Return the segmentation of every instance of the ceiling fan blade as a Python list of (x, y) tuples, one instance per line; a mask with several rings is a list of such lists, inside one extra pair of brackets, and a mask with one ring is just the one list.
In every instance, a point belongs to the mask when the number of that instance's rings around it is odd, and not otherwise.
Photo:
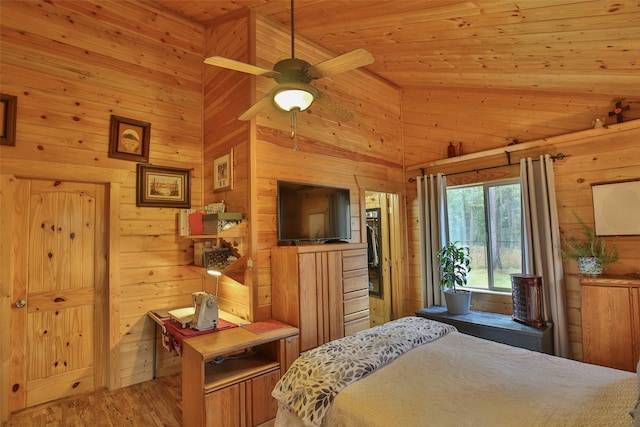
[(274, 77), (280, 74), (280, 73), (260, 67), (219, 56), (214, 56), (205, 59), (205, 64), (212, 65), (228, 69), (242, 72), (259, 76)]
[(353, 113), (347, 108), (343, 105), (337, 102), (327, 94), (325, 92), (318, 90), (318, 97), (314, 100), (323, 107), (322, 108), (328, 111), (335, 117), (342, 122), (346, 122), (352, 120), (354, 117)]
[(264, 109), (272, 105), (272, 96), (273, 96), (272, 92), (269, 92), (241, 115), (240, 115), (237, 120), (246, 121), (250, 120), (258, 114)]
[(310, 67), (306, 70), (309, 76), (315, 79), (351, 70), (373, 63), (374, 59), (372, 55), (367, 51), (360, 48), (338, 56)]

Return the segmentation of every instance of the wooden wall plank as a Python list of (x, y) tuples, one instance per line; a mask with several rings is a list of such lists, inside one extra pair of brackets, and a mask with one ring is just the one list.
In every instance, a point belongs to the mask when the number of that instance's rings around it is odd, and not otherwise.
[[(176, 239), (176, 209), (158, 208), (139, 208), (135, 206), (135, 163), (108, 157), (110, 115), (114, 114), (151, 122), (150, 163), (192, 169), (192, 200), (201, 205), (203, 201), (202, 135), (204, 27), (137, 2), (112, 2), (107, 5), (93, 0), (84, 2), (9, 1), (1, 3), (2, 71), (2, 92), (18, 95), (17, 141), (15, 147), (0, 147), (0, 165), (1, 169), (16, 176), (109, 183), (109, 217), (104, 219), (109, 228), (109, 326), (104, 324), (109, 343), (109, 371), (107, 383), (111, 388), (151, 378), (152, 328), (127, 333), (125, 341), (149, 343), (141, 346), (136, 355), (121, 345), (124, 338), (118, 326), (122, 318), (146, 322), (146, 311), (154, 304), (161, 308), (177, 302), (188, 303), (193, 289), (201, 288), (202, 278), (187, 267), (193, 242)], [(134, 303), (140, 287), (153, 286), (159, 297), (149, 299), (151, 305)], [(133, 364), (127, 359), (140, 356), (140, 361)], [(134, 375), (131, 367), (145, 366)]]

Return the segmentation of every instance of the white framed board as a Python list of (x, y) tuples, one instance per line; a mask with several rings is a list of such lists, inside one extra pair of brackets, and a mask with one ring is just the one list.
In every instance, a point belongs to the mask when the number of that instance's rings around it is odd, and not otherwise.
[(594, 209), (595, 229), (596, 235), (602, 236), (623, 235), (640, 235), (640, 180), (603, 184), (592, 185), (593, 205)]

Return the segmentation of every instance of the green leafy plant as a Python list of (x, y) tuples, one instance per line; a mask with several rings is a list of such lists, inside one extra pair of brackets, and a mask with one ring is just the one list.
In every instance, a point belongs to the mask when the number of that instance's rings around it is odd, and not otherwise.
[(439, 263), (439, 269), (441, 273), (440, 287), (445, 290), (450, 289), (456, 293), (456, 286), (463, 286), (467, 285), (467, 278), (468, 274), (471, 270), (470, 261), (470, 248), (461, 246), (456, 242), (449, 242), (436, 253)]
[(609, 264), (618, 262), (618, 253), (615, 243), (609, 251), (603, 238), (596, 235), (594, 230), (589, 226), (574, 212), (576, 218), (582, 229), (582, 238), (571, 237), (567, 239), (563, 239), (561, 252), (563, 256), (568, 259), (575, 259), (583, 257), (595, 257), (604, 266)]

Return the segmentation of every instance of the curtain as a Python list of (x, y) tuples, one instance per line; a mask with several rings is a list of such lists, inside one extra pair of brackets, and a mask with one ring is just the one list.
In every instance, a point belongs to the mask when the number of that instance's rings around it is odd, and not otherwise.
[(547, 320), (553, 322), (554, 352), (557, 356), (571, 358), (571, 350), (568, 329), (562, 261), (560, 249), (560, 239), (555, 192), (553, 162), (549, 154), (536, 159), (528, 158), (520, 160), (520, 172), (522, 199), (523, 233), (523, 273), (542, 276), (543, 285), (544, 313)]
[(446, 177), (442, 174), (417, 177), (419, 227), (420, 243), (420, 261), (422, 298), (424, 307), (429, 307), (433, 305), (444, 305), (443, 296), (439, 286), (440, 276), (436, 254), (448, 239), (448, 229), (446, 195)]

